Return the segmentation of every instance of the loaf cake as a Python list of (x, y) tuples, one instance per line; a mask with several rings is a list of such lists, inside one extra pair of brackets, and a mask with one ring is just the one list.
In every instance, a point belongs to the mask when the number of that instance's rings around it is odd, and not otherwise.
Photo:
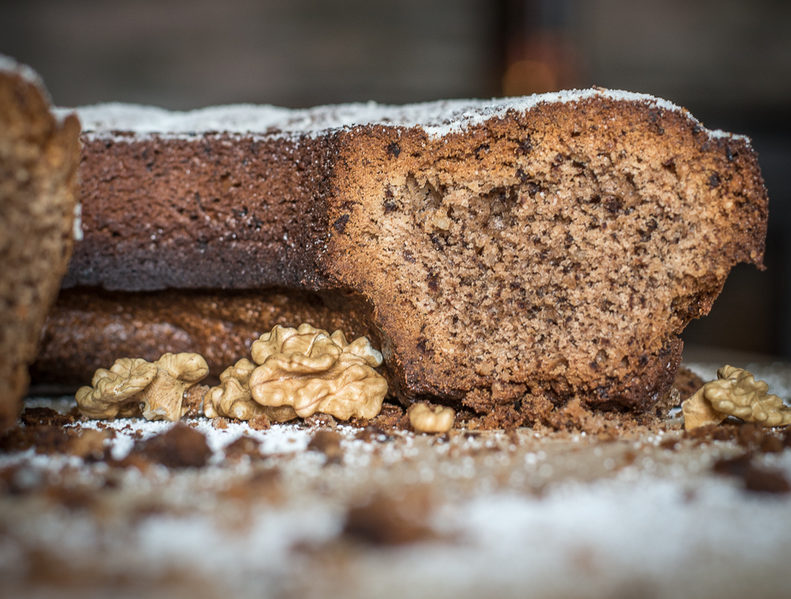
[(17, 418), (21, 399), (28, 387), (28, 366), (35, 357), (40, 332), (48, 310), (54, 302), (72, 249), (77, 167), (79, 160), (79, 122), (74, 114), (58, 119), (51, 113), (47, 94), (37, 75), (28, 68), (0, 54), (0, 430), (9, 427)]
[[(362, 104), (292, 111), (268, 107), (233, 106), (176, 114), (149, 107), (106, 105), (78, 109), (84, 125), (80, 174), (84, 238), (75, 249), (60, 301), (48, 323), (42, 372), (63, 379), (108, 364), (94, 349), (123, 345), (123, 354), (148, 356), (186, 346), (209, 357), (214, 374), (243, 355), (238, 349), (274, 324), (266, 315), (278, 313), (293, 325), (318, 315), (315, 325), (327, 329), (353, 314), (352, 334), (368, 333), (384, 354), (391, 391), (404, 401), (425, 397), (503, 416), (502, 421), (521, 422), (535, 405), (561, 405), (575, 396), (592, 408), (645, 410), (667, 391), (679, 362), (682, 344), (678, 336), (689, 321), (708, 312), (731, 267), (742, 261), (762, 266), (768, 202), (755, 154), (747, 138), (705, 128), (686, 111), (664, 100), (634, 93), (592, 89), (494, 101), (453, 101), (397, 107)], [(282, 304), (291, 293), (295, 303), (272, 309), (273, 296)], [(244, 318), (222, 313), (240, 303)], [(186, 307), (183, 317), (174, 316), (168, 303)]]

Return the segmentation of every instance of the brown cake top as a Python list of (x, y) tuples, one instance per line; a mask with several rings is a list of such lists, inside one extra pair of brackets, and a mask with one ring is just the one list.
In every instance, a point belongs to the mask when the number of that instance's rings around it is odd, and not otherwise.
[[(105, 137), (120, 133), (136, 136), (157, 135), (171, 137), (193, 136), (214, 132), (276, 136), (318, 135), (328, 131), (362, 125), (380, 125), (402, 127), (421, 127), (430, 137), (437, 138), (452, 133), (458, 133), (490, 119), (502, 117), (511, 112), (525, 112), (540, 104), (576, 102), (593, 98), (642, 103), (651, 107), (682, 113), (692, 118), (685, 109), (663, 99), (646, 94), (617, 90), (592, 88), (579, 90), (569, 90), (519, 97), (484, 100), (467, 99), (445, 100), (396, 106), (369, 102), (321, 106), (305, 109), (291, 109), (267, 105), (242, 104), (210, 107), (187, 111), (171, 111), (156, 107), (121, 103), (107, 103), (76, 108), (88, 136)], [(711, 138), (733, 135), (719, 130), (704, 130)]]

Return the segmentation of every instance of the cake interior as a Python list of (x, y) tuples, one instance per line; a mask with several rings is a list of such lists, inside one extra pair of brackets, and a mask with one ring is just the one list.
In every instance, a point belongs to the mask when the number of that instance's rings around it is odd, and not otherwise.
[(462, 398), (480, 387), (507, 400), (531, 393), (562, 401), (581, 393), (593, 405), (645, 406), (663, 391), (678, 364), (682, 344), (677, 336), (690, 320), (708, 312), (731, 266), (739, 260), (761, 261), (738, 243), (753, 222), (731, 218), (735, 202), (725, 184), (735, 176), (717, 171), (724, 166), (711, 156), (679, 149), (697, 134), (674, 117), (660, 127), (641, 114), (628, 128), (598, 126), (616, 111), (606, 107), (593, 116), (566, 110), (539, 112), (535, 129), (506, 120), (500, 128), (449, 142), (403, 139), (395, 152), (389, 145), (382, 159), (389, 162), (386, 175), (363, 187), (365, 209), (334, 222), (352, 228), (363, 241), (349, 248), (350, 256), (361, 255), (383, 275), (366, 277), (373, 282), (366, 288), (389, 330), (402, 330), (384, 341), (400, 348), (407, 382), (429, 379), (424, 392)]

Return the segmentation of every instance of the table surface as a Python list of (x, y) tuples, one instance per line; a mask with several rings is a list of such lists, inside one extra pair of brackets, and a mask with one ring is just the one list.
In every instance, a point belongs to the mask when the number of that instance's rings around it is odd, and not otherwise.
[[(169, 430), (170, 423), (125, 419), (107, 423), (84, 421), (66, 427), (110, 431), (103, 443), (114, 462), (29, 450), (0, 453), (0, 474), (6, 490), (0, 494), (0, 592), (43, 596), (57, 588), (58, 596), (153, 595), (204, 597), (394, 597), (477, 597), (485, 595), (508, 597), (628, 596), (679, 597), (786, 596), (791, 558), (791, 494), (761, 489), (749, 476), (770, 475), (769, 481), (791, 481), (791, 447), (783, 447), (784, 431), (765, 433), (730, 424), (701, 437), (684, 435), (679, 417), (673, 415), (659, 425), (599, 435), (531, 430), (474, 432), (461, 430), (444, 438), (401, 431), (371, 434), (349, 425), (336, 425), (337, 447), (310, 449), (318, 428), (284, 423), (259, 432), (240, 422), (219, 428), (203, 417), (187, 422), (206, 438), (211, 453), (203, 467), (177, 469), (130, 459), (140, 442)], [(769, 382), (771, 391), (789, 398), (791, 367), (766, 360), (755, 364), (755, 374)], [(35, 398), (27, 406), (69, 411), (71, 399)], [(713, 373), (721, 363), (690, 364), (700, 374)], [(254, 441), (241, 455), (232, 443), (242, 436)], [(729, 458), (739, 458), (730, 476), (718, 473)]]

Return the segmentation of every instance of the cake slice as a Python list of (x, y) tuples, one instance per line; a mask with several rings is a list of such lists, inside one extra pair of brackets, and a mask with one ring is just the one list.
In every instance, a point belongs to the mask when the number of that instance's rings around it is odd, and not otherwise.
[(16, 420), (28, 383), (28, 366), (34, 359), (40, 332), (48, 310), (54, 301), (72, 249), (77, 167), (79, 159), (79, 122), (73, 114), (57, 120), (50, 111), (48, 97), (37, 75), (30, 69), (0, 54), (0, 266), (0, 410), (0, 430), (8, 427)]
[[(226, 296), (275, 288), (308, 294), (334, 311), (354, 311), (384, 353), (392, 391), (405, 400), (428, 396), (514, 419), (537, 403), (560, 405), (575, 396), (594, 408), (646, 409), (668, 388), (681, 356), (680, 333), (689, 321), (708, 312), (731, 267), (740, 262), (762, 264), (768, 201), (755, 154), (745, 137), (707, 130), (685, 110), (660, 99), (633, 93), (593, 89), (487, 102), (455, 101), (398, 107), (351, 105), (295, 111), (238, 105), (177, 114), (140, 106), (106, 105), (78, 110), (85, 126), (81, 167), (84, 239), (78, 244), (65, 281), (72, 294), (91, 294), (95, 288), (114, 291), (120, 329), (104, 328), (105, 343), (128, 336), (120, 318), (140, 302), (140, 292), (209, 293), (220, 304)], [(210, 336), (217, 345), (234, 325), (218, 318)], [(75, 345), (89, 326), (76, 325), (71, 332), (58, 325), (60, 338), (71, 333)]]

